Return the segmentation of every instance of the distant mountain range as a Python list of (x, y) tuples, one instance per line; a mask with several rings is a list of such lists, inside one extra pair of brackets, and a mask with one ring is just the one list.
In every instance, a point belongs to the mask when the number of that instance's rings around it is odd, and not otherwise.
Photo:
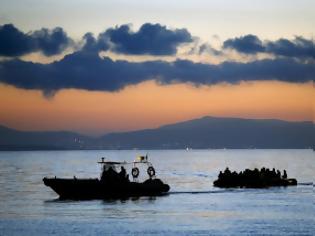
[(315, 147), (315, 131), (313, 122), (290, 122), (278, 120), (264, 119), (217, 118), (208, 116), (201, 118), (163, 126), (155, 129), (148, 129), (130, 132), (110, 133), (97, 138), (82, 135), (72, 132), (63, 131), (59, 132), (48, 131), (46, 132), (31, 132), (19, 131), (2, 126), (0, 126), (0, 150), (65, 150), (88, 149), (182, 149), (189, 148), (198, 149), (237, 148), (241, 149), (248, 148), (293, 148), (302, 149)]

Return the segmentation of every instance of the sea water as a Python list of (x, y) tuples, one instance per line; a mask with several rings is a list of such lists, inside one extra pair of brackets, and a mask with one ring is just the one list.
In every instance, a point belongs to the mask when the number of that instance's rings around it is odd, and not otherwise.
[[(314, 188), (313, 184), (315, 173), (315, 156), (313, 150), (176, 150), (154, 151), (133, 150), (129, 151), (36, 151), (0, 152), (0, 235), (162, 235), (315, 235), (315, 229)], [(72, 178), (98, 178), (100, 174), (100, 167), (97, 163), (103, 156), (107, 160), (132, 162), (137, 156), (147, 154), (155, 167), (158, 177), (171, 186), (170, 194), (159, 197), (144, 197), (121, 200), (58, 201), (58, 195), (43, 184), (42, 178), (46, 176), (50, 177), (54, 176)], [(259, 168), (264, 167), (282, 170), (286, 169), (289, 177), (295, 177), (300, 185), (289, 187), (276, 187), (264, 189), (222, 189), (213, 187), (213, 182), (217, 177), (218, 173), (227, 167), (233, 170), (240, 171), (246, 168)], [(146, 179), (145, 168), (140, 179)]]

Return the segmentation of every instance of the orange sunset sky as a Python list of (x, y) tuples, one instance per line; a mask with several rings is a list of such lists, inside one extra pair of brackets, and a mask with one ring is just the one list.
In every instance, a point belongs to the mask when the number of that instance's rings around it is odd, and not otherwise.
[[(110, 132), (154, 128), (167, 124), (206, 116), (266, 119), (279, 119), (291, 121), (315, 121), (315, 62), (314, 31), (315, 19), (314, 14), (315, 3), (311, 1), (271, 1), (243, 0), (227, 5), (220, 1), (185, 1), (180, 5), (164, 0), (151, 4), (141, 1), (131, 4), (127, 1), (92, 1), (87, 14), (84, 4), (78, 2), (74, 11), (73, 6), (62, 1), (52, 1), (45, 8), (41, 1), (31, 0), (30, 7), (21, 6), (16, 0), (4, 1), (0, 13), (0, 125), (20, 130), (67, 130), (95, 136)], [(123, 60), (124, 68), (120, 69), (118, 60)], [(181, 61), (176, 65), (176, 60), (186, 60), (187, 66)], [(281, 66), (272, 67), (274, 61)], [(280, 67), (286, 63), (293, 66)], [(99, 55), (98, 59), (89, 55)], [(107, 62), (103, 57), (111, 58)], [(149, 67), (147, 62), (154, 62)]]
[(311, 83), (301, 84), (274, 82), (252, 82), (235, 85), (222, 84), (222, 85), (196, 87), (181, 84), (165, 86), (150, 81), (134, 86), (130, 86), (118, 92), (111, 93), (107, 92), (90, 92), (79, 90), (64, 90), (57, 93), (53, 98), (47, 99), (38, 91), (28, 91), (4, 85), (0, 86), (0, 110), (1, 124), (23, 130), (73, 130), (94, 135), (101, 134), (111, 131), (120, 131), (156, 127), (164, 124), (206, 116), (260, 118), (272, 118), (296, 121), (313, 120), (314, 96), (314, 88)]

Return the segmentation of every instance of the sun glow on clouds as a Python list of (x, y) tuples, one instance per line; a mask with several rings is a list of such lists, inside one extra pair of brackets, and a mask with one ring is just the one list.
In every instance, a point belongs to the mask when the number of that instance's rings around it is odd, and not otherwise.
[(228, 117), (265, 118), (275, 118), (287, 120), (315, 120), (313, 114), (314, 109), (315, 91), (312, 83), (302, 84), (294, 84), (279, 82), (250, 82), (233, 85), (221, 84), (213, 86), (201, 86), (197, 88), (186, 84), (175, 84), (166, 86), (158, 85), (151, 80), (134, 86), (130, 86), (118, 92), (111, 93), (107, 92), (93, 92), (78, 90), (63, 90), (59, 92), (51, 99), (45, 99), (40, 91), (28, 91), (0, 84), (0, 123), (15, 128), (25, 130), (71, 130), (94, 135), (112, 131), (121, 131), (157, 127), (164, 124), (201, 117), (206, 115)]

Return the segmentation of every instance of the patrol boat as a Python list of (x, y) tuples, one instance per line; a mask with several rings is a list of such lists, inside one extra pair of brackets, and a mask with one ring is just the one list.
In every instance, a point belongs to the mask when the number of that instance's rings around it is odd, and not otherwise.
[[(45, 185), (51, 188), (59, 195), (60, 199), (95, 199), (118, 198), (125, 198), (139, 196), (157, 196), (165, 194), (170, 190), (170, 186), (164, 183), (159, 179), (156, 176), (155, 170), (151, 162), (149, 162), (147, 156), (141, 156), (131, 163), (123, 162), (105, 161), (104, 157), (98, 162), (101, 166), (102, 170), (100, 178), (92, 179), (79, 179), (75, 177), (71, 179), (59, 178), (56, 177), (52, 178), (42, 178)], [(138, 178), (140, 173), (139, 167), (143, 166), (147, 168), (148, 179), (140, 183)], [(128, 165), (132, 167), (131, 171), (132, 181), (130, 181), (126, 169)], [(116, 172), (118, 168), (120, 168), (120, 172)]]

